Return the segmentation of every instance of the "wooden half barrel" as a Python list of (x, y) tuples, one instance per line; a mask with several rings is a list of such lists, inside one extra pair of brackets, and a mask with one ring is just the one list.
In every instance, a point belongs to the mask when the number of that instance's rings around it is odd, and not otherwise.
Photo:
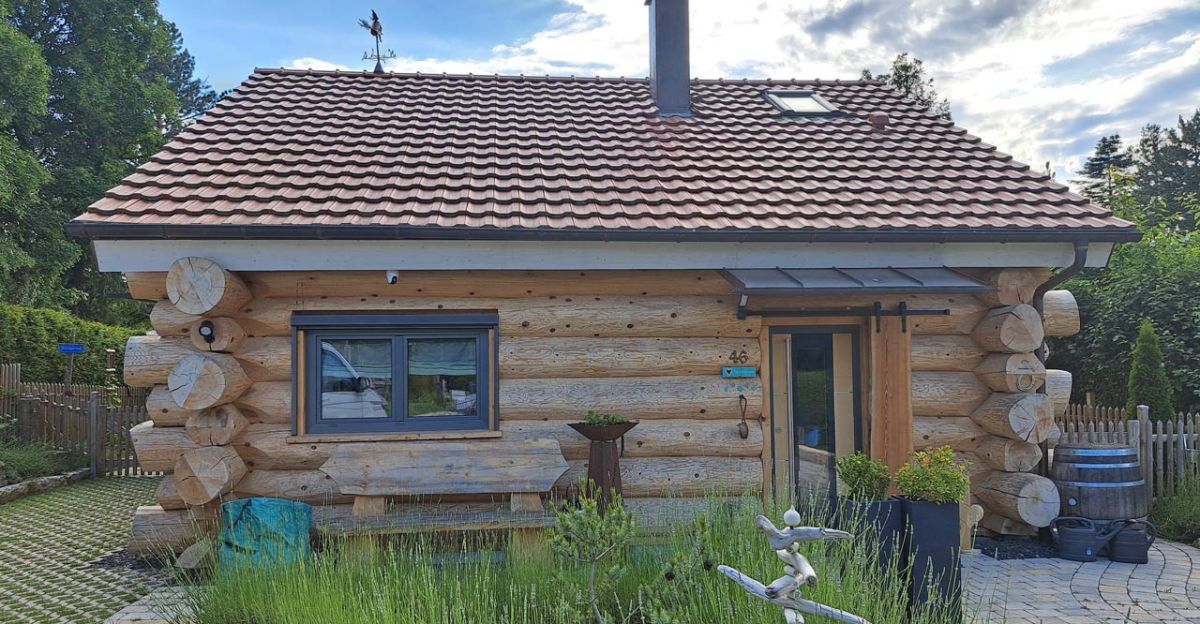
[(1101, 520), (1144, 518), (1148, 512), (1148, 499), (1143, 475), (1136, 448), (1129, 446), (1097, 444), (1063, 444), (1054, 448), (1050, 476), (1058, 488), (1061, 500), (1061, 515)]

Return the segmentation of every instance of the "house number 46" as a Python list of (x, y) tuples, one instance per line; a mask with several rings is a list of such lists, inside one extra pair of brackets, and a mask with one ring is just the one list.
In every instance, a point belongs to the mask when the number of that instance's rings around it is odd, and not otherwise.
[(740, 351), (735, 350), (730, 353), (729, 360), (733, 362), (744, 364), (749, 361), (749, 357), (748, 353), (744, 350)]

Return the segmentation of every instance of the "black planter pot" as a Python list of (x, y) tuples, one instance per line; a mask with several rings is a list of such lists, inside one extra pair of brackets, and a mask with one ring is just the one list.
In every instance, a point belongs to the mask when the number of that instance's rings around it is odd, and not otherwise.
[(595, 425), (584, 422), (568, 423), (569, 426), (591, 441), (589, 450), (588, 477), (597, 489), (595, 493), (598, 505), (598, 510), (601, 514), (605, 513), (614, 493), (623, 495), (619, 464), (619, 452), (616, 441), (636, 425), (636, 421), (623, 423), (608, 425)]
[(897, 569), (903, 569), (906, 563), (903, 547), (906, 524), (902, 499), (892, 498), (881, 501), (857, 501), (847, 498), (839, 500), (834, 521), (835, 527), (852, 532), (866, 529), (872, 531), (878, 539), (879, 557), (880, 568), (885, 570), (893, 564), (893, 555), (899, 555), (899, 560), (895, 562)]
[(907, 542), (904, 548), (911, 564), (912, 582), (910, 593), (910, 609), (919, 610), (933, 599), (948, 605), (952, 612), (961, 616), (961, 575), (959, 563), (960, 542), (959, 541), (959, 503), (935, 503), (904, 499), (903, 504), (908, 525)]

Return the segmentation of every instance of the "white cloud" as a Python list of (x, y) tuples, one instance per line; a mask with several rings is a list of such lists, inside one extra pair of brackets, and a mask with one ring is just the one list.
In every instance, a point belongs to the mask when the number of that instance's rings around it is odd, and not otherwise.
[[(957, 122), (1024, 162), (1040, 165), (1049, 159), (1061, 178), (1072, 175), (1102, 133), (1118, 132), (1130, 139), (1145, 122), (1169, 122), (1200, 102), (1200, 80), (1184, 83), (1148, 103), (1143, 96), (1200, 68), (1200, 37), (1196, 24), (1166, 40), (1132, 43), (1128, 38), (1140, 28), (1162, 22), (1173, 12), (1191, 6), (1189, 0), (1070, 0), (1048, 4), (1037, 0), (863, 0), (757, 1), (692, 0), (692, 74), (707, 77), (746, 76), (856, 78), (863, 67), (882, 71), (897, 53), (907, 51), (925, 60), (940, 92), (951, 101)], [(555, 16), (543, 29), (527, 39), (496, 45), (485, 59), (399, 58), (386, 64), (395, 71), (604, 75), (645, 75), (648, 55), (646, 8), (637, 0), (569, 0), (573, 10)], [(307, 58), (290, 61), (288, 67), (349, 68), (321, 59)], [(1081, 68), (1065, 76), (1055, 68), (1059, 62), (1076, 63)], [(1113, 58), (1088, 56), (1129, 44)]]

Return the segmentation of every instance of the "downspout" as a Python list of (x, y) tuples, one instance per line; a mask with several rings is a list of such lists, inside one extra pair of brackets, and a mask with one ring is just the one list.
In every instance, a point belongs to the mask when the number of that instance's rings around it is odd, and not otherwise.
[[(1088, 252), (1088, 243), (1084, 241), (1075, 241), (1074, 246), (1074, 259), (1072, 264), (1057, 273), (1036, 289), (1033, 298), (1033, 304), (1040, 317), (1044, 315), (1044, 297), (1047, 292), (1057, 287), (1072, 277), (1080, 273), (1086, 264)], [(1038, 466), (1038, 472), (1043, 476), (1047, 476), (1049, 467), (1048, 460), (1048, 445), (1043, 441), (1040, 445), (1042, 449), (1042, 456)], [(1039, 361), (1044, 364), (1047, 358), (1047, 344), (1044, 337), (1042, 343), (1035, 354)], [(1046, 389), (1044, 385), (1041, 391), (1044, 395)]]

